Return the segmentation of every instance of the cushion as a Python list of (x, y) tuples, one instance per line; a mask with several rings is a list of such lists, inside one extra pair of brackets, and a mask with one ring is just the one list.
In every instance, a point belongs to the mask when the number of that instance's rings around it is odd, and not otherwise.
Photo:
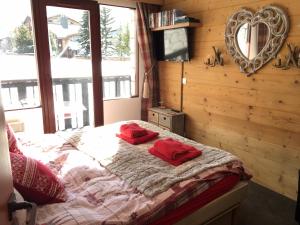
[(47, 166), (36, 160), (25, 156), (20, 154), (12, 153), (10, 153), (12, 172), (13, 178), (13, 182), (15, 187), (27, 201), (34, 202), (38, 204), (55, 203), (61, 202), (65, 201), (65, 193), (64, 186), (57, 177)]
[(13, 130), (10, 125), (6, 123), (6, 128), (8, 141), (9, 149), (10, 152), (18, 154), (23, 154), (20, 150), (18, 146), (18, 143)]

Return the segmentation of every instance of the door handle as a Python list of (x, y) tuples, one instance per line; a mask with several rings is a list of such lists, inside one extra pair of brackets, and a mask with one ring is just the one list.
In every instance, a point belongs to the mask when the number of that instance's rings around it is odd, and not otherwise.
[[(26, 225), (35, 225), (36, 215), (36, 211), (37, 205), (34, 203), (29, 202), (25, 201), (21, 202), (17, 202), (16, 199), (15, 193), (12, 193), (7, 204), (9, 221), (12, 221), (14, 217), (14, 212), (16, 212), (18, 210), (26, 209), (27, 213), (26, 218)], [(15, 224), (13, 222), (13, 225), (17, 225), (19, 223)], [(28, 215), (29, 213), (29, 217)]]

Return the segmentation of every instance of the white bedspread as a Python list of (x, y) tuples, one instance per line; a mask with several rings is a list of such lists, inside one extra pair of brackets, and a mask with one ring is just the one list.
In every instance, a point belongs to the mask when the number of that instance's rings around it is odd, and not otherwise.
[[(120, 139), (116, 139), (115, 134), (119, 131), (120, 123), (113, 124), (103, 127), (94, 128), (71, 132), (69, 136), (65, 137), (68, 142), (80, 150), (85, 152), (94, 157), (107, 169), (111, 172), (127, 182), (131, 186), (144, 194), (148, 197), (152, 197), (169, 189), (175, 183), (182, 181), (211, 168), (224, 165), (229, 162), (238, 161), (238, 158), (230, 153), (219, 149), (203, 145), (180, 136), (169, 132), (165, 133), (161, 129), (154, 125), (141, 121), (136, 121), (140, 126), (160, 133), (159, 138), (172, 137), (182, 142), (193, 146), (202, 151), (202, 155), (181, 165), (176, 167), (152, 155), (147, 151), (154, 142), (137, 145), (132, 145)], [(102, 154), (103, 149), (98, 140), (109, 140), (109, 145), (115, 147), (112, 152), (111, 149), (108, 154)]]

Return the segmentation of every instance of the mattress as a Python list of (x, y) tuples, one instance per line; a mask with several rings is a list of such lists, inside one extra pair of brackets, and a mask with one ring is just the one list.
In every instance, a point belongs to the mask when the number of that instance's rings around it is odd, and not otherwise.
[[(173, 224), (229, 190), (245, 175), (240, 161), (236, 161), (215, 167), (175, 184), (167, 190), (153, 197), (147, 197), (142, 193), (99, 163), (98, 155), (93, 151), (83, 151), (67, 140), (65, 133), (58, 133), (32, 137), (20, 136), (20, 140), (24, 154), (37, 159), (48, 165), (62, 180), (66, 188), (67, 202), (39, 206), (37, 212), (37, 224), (63, 224), (67, 225), (78, 224), (87, 225), (98, 224)], [(99, 146), (107, 151), (114, 148), (117, 142), (123, 144), (115, 135), (119, 127), (122, 122), (100, 128), (105, 130), (105, 135), (109, 134), (112, 139), (111, 146), (106, 143)], [(169, 136), (174, 137), (170, 132), (161, 130), (147, 123), (148, 127), (160, 132), (161, 137)], [(147, 143), (138, 147), (147, 149), (151, 143)], [(134, 121), (144, 126), (145, 122)]]

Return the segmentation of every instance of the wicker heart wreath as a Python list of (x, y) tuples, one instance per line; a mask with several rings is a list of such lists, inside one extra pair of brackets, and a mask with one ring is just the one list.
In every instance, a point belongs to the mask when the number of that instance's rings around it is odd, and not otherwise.
[[(283, 10), (278, 7), (274, 6), (266, 6), (259, 11), (254, 14), (250, 11), (246, 9), (242, 9), (236, 12), (228, 19), (225, 32), (225, 41), (229, 54), (233, 57), (235, 62), (239, 65), (241, 72), (245, 73), (248, 76), (254, 73), (269, 61), (274, 58), (282, 46), (285, 39), (289, 30), (289, 21), (287, 16)], [(256, 44), (260, 37), (258, 36), (260, 35), (257, 28), (259, 25), (265, 27), (266, 31), (264, 34), (265, 35), (265, 40), (260, 50), (255, 53), (253, 57), (248, 57), (242, 52), (238, 38), (238, 33), (243, 26), (250, 28), (247, 32), (251, 37), (248, 44), (250, 50), (252, 43)], [(256, 32), (257, 38), (251, 43), (250, 41), (254, 35), (251, 36), (251, 30)]]

